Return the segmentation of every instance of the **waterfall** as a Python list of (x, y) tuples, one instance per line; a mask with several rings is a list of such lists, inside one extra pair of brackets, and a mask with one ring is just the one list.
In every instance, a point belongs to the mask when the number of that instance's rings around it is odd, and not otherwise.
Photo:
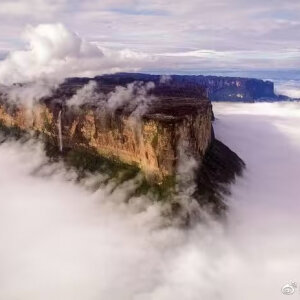
[(62, 132), (62, 119), (61, 114), (62, 116), (62, 111), (60, 110), (58, 117), (58, 124), (57, 122), (58, 130), (59, 146), (59, 151), (61, 152), (63, 151), (63, 147)]

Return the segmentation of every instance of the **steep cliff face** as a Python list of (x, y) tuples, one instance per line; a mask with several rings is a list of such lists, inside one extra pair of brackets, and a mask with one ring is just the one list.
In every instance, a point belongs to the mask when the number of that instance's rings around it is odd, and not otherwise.
[(133, 116), (130, 111), (120, 109), (110, 113), (98, 107), (85, 106), (80, 109), (71, 109), (64, 105), (52, 103), (48, 104), (41, 102), (28, 110), (23, 106), (0, 105), (0, 122), (8, 127), (17, 127), (27, 131), (31, 130), (45, 135), (57, 148), (61, 142), (64, 148), (82, 148), (96, 152), (103, 156), (129, 164), (138, 166), (145, 174), (148, 179), (155, 182), (162, 182), (165, 178), (176, 175), (177, 167), (181, 158), (179, 153), (182, 149), (190, 154), (200, 162), (203, 158), (211, 142), (211, 120), (212, 112), (210, 102), (191, 99), (166, 98), (153, 101), (149, 106), (147, 112), (141, 116)]
[[(10, 98), (10, 86), (0, 92), (0, 130), (5, 136), (26, 137), (26, 132), (32, 132), (43, 138), (50, 161), (63, 159), (67, 167), (76, 168), (78, 179), (85, 178), (88, 172), (100, 172), (105, 184), (112, 179), (113, 185), (131, 180), (135, 183), (132, 195), (147, 195), (154, 200), (168, 199), (171, 204), (171, 213), (180, 214), (181, 198), (173, 196), (183, 193), (194, 199), (202, 206), (207, 207), (217, 213), (221, 213), (226, 207), (223, 195), (230, 192), (229, 185), (242, 171), (245, 165), (241, 159), (227, 147), (215, 139), (212, 125), (213, 115), (211, 102), (205, 97), (206, 91), (200, 86), (195, 87), (194, 84), (182, 82), (178, 84), (171, 82), (156, 83), (155, 88), (148, 89), (142, 84), (126, 86), (132, 79), (127, 77), (125, 86), (119, 83), (118, 75), (111, 75), (113, 79), (95, 79), (91, 84), (88, 78), (69, 79), (57, 88), (48, 96), (35, 101), (33, 106), (28, 107)], [(116, 101), (110, 106), (112, 100)]]
[[(159, 95), (163, 95), (166, 93), (179, 96), (197, 98), (203, 99), (207, 97), (212, 101), (223, 101), (246, 102), (261, 101), (265, 100), (269, 101), (271, 100), (278, 101), (283, 99), (274, 93), (274, 83), (269, 81), (265, 81), (257, 79), (248, 78), (230, 77), (208, 76), (196, 75), (198, 76), (180, 75), (174, 75), (166, 77), (162, 77), (158, 75), (152, 75), (136, 73), (120, 73), (118, 74), (106, 75), (95, 77), (95, 80), (101, 84), (108, 85), (125, 85), (134, 81), (153, 82), (156, 84), (155, 94)], [(68, 80), (68, 84), (73, 83), (82, 84), (87, 82), (88, 78), (73, 78)]]
[(257, 100), (264, 98), (269, 99), (273, 99), (277, 98), (274, 92), (274, 85), (272, 82), (255, 79), (240, 78), (220, 77), (215, 77), (205, 77), (199, 78), (203, 83), (203, 85), (207, 87), (209, 99), (213, 101), (226, 101), (245, 102), (249, 102)]

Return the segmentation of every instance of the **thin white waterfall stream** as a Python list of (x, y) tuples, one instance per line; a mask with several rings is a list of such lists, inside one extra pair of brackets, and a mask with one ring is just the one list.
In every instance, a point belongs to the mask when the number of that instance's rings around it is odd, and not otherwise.
[(57, 122), (58, 130), (59, 145), (59, 149), (61, 153), (63, 151), (63, 147), (62, 132), (62, 121), (61, 114), (62, 116), (62, 111), (60, 110), (58, 117), (58, 124)]

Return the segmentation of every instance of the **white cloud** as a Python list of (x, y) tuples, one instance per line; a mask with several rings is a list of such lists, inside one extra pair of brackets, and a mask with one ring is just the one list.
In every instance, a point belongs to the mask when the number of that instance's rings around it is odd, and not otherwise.
[(88, 84), (84, 85), (82, 88), (77, 91), (75, 95), (73, 95), (70, 99), (69, 98), (67, 103), (69, 106), (73, 106), (75, 107), (83, 105), (87, 103), (95, 103), (95, 104), (103, 99), (104, 100), (105, 100), (105, 96), (98, 91), (97, 90), (97, 84), (96, 82), (91, 80)]
[[(0, 27), (5, 48), (19, 47), (17, 40), (19, 32), (24, 28), (25, 24), (35, 24), (47, 22), (62, 22), (89, 40), (96, 42), (101, 45), (111, 45), (116, 49), (130, 49), (136, 52), (143, 52), (149, 55), (173, 52), (185, 52), (206, 49), (211, 49), (218, 53), (226, 51), (240, 51), (245, 53), (240, 61), (241, 68), (248, 67), (260, 69), (266, 67), (270, 69), (283, 68), (298, 68), (298, 58), (293, 57), (283, 58), (279, 61), (270, 64), (268, 60), (270, 52), (279, 57), (290, 48), (300, 49), (299, 39), (297, 38), (300, 28), (299, 20), (300, 14), (300, 6), (298, 1), (290, 0), (285, 1), (271, 0), (264, 1), (226, 0), (216, 0), (212, 1), (194, 0), (186, 2), (177, 0), (173, 1), (151, 0), (152, 1), (136, 0), (69, 1), (61, 0), (54, 1), (46, 0), (30, 0), (6, 1), (1, 2), (0, 13), (3, 21)], [(233, 64), (221, 64), (212, 60), (216, 57), (212, 56), (209, 69), (237, 67)], [(248, 60), (246, 53), (250, 51), (261, 53), (262, 59), (258, 61)], [(187, 59), (185, 65), (176, 65), (183, 70), (189, 68), (191, 64)], [(198, 70), (203, 67), (194, 57), (192, 61)], [(159, 67), (159, 61), (155, 64)]]
[(160, 84), (166, 84), (171, 83), (172, 79), (172, 76), (168, 75), (161, 75), (160, 78)]
[(154, 99), (154, 96), (149, 95), (149, 91), (153, 89), (155, 86), (153, 82), (149, 82), (145, 84), (138, 82), (134, 82), (129, 84), (125, 87), (119, 86), (116, 87), (115, 91), (111, 92), (108, 97), (107, 107), (112, 110), (115, 110), (120, 107), (125, 106), (129, 106), (133, 112), (133, 115), (139, 116), (145, 112), (149, 103)]
[[(45, 156), (39, 144), (31, 143), (23, 145), (11, 141), (0, 145), (0, 299), (49, 300), (57, 299), (72, 300), (108, 299), (113, 300), (172, 300), (176, 299), (193, 300), (200, 299), (247, 300), (284, 299), (280, 288), (292, 279), (299, 284), (300, 270), (299, 214), (300, 136), (297, 127), (300, 121), (299, 103), (271, 104), (228, 104), (218, 103), (213, 105), (217, 118), (215, 126), (217, 136), (237, 152), (248, 163), (246, 172), (232, 188), (232, 195), (228, 198), (229, 209), (226, 221), (222, 224), (211, 220), (207, 223), (199, 223), (188, 229), (169, 225), (167, 216), (162, 217), (162, 203), (150, 203), (147, 198), (128, 198), (132, 185), (127, 183), (117, 189), (109, 185), (90, 191), (75, 182), (73, 174), (67, 171), (60, 165), (45, 164)], [(90, 177), (88, 182), (96, 182), (98, 178)]]
[(151, 95), (150, 92), (156, 85), (152, 82), (145, 83), (136, 81), (125, 86), (116, 86), (114, 90), (107, 94), (101, 93), (101, 84), (99, 87), (96, 81), (91, 80), (91, 81), (78, 90), (75, 95), (68, 99), (67, 104), (74, 109), (77, 109), (79, 105), (90, 104), (94, 104), (98, 110), (98, 114), (114, 113), (119, 108), (125, 108), (130, 113), (132, 126), (141, 126), (140, 121), (140, 117), (147, 112), (150, 103), (155, 100), (155, 96)]
[(0, 82), (7, 84), (8, 83), (28, 81), (44, 78), (61, 79), (72, 76), (91, 76), (125, 70), (135, 70), (142, 65), (147, 64), (147, 59), (151, 62), (151, 57), (128, 50), (116, 51), (111, 51), (103, 48), (101, 49), (94, 44), (88, 42), (69, 30), (63, 24), (42, 24), (35, 27), (28, 26), (24, 34), (24, 38), (28, 45), (26, 50), (19, 50), (11, 52), (5, 60), (0, 62)]
[(54, 90), (58, 87), (59, 81), (51, 80), (52, 81), (44, 80), (39, 80), (32, 82), (25, 85), (1, 86), (0, 91), (7, 96), (10, 102), (18, 104), (22, 104), (31, 109), (33, 105), (37, 103), (41, 98), (51, 95)]
[(293, 98), (297, 98), (300, 99), (300, 81), (298, 80), (288, 80), (286, 81), (276, 81), (275, 84), (275, 90), (277, 94), (285, 95)]

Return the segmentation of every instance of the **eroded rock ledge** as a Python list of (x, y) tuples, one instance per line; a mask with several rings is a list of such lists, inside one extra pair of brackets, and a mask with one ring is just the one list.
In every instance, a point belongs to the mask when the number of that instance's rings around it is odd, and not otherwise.
[[(85, 164), (89, 159), (89, 165), (94, 164), (90, 170), (97, 171), (99, 161), (97, 157), (102, 157), (118, 165), (124, 164), (133, 167), (129, 172), (131, 177), (136, 174), (135, 170), (142, 170), (147, 181), (161, 187), (169, 187), (175, 184), (178, 173), (179, 164), (190, 158), (194, 159), (198, 164), (196, 178), (197, 188), (193, 196), (203, 205), (212, 204), (214, 209), (219, 210), (225, 207), (221, 196), (229, 190), (225, 186), (234, 180), (235, 176), (240, 174), (244, 166), (243, 161), (227, 147), (214, 138), (212, 123), (213, 116), (211, 102), (205, 99), (203, 95), (198, 98), (177, 96), (177, 92), (171, 90), (164, 95), (156, 96), (147, 103), (142, 112), (137, 114), (136, 106), (120, 106), (112, 111), (105, 109), (99, 104), (91, 103), (86, 103), (78, 107), (70, 107), (67, 103), (67, 99), (76, 93), (75, 87), (67, 88), (62, 86), (50, 97), (41, 99), (30, 108), (23, 105), (12, 104), (3, 94), (0, 98), (0, 123), (7, 128), (17, 128), (25, 132), (34, 132), (42, 135), (53, 148), (58, 149), (62, 147), (65, 152), (76, 150), (75, 164), (79, 166)], [(113, 165), (109, 162), (108, 167), (113, 170)], [(138, 189), (143, 190), (143, 182)]]
[(199, 161), (203, 158), (211, 141), (211, 103), (206, 101), (175, 99), (158, 99), (152, 102), (145, 114), (138, 119), (125, 110), (118, 110), (111, 114), (92, 107), (86, 106), (78, 110), (71, 110), (64, 106), (39, 103), (29, 110), (24, 107), (15, 107), (0, 105), (0, 120), (6, 127), (18, 127), (26, 131), (31, 130), (39, 132), (47, 136), (58, 148), (59, 138), (59, 113), (61, 118), (62, 142), (64, 147), (68, 148), (79, 147), (95, 151), (101, 155), (132, 165), (138, 166), (146, 175), (150, 179), (156, 182), (160, 182), (167, 177), (175, 175), (178, 162), (180, 160), (179, 147), (185, 147), (188, 152)]

